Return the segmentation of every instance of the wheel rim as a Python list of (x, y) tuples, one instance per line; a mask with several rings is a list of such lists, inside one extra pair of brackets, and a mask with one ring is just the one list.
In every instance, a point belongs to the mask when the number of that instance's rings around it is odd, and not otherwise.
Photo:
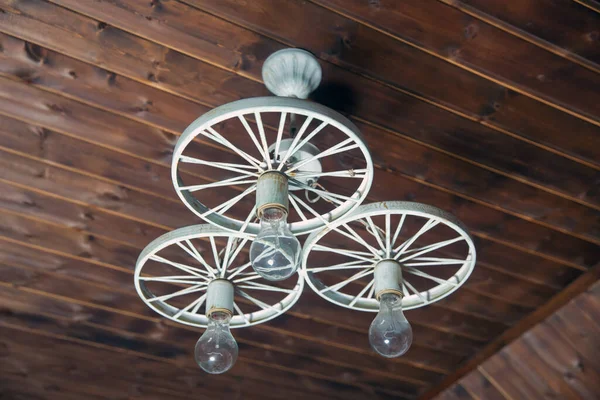
[[(251, 235), (243, 233), (232, 233), (210, 225), (194, 225), (172, 231), (157, 238), (144, 249), (137, 260), (134, 278), (136, 290), (144, 302), (155, 311), (168, 319), (187, 325), (206, 328), (208, 321), (204, 311), (207, 284), (213, 279), (220, 278), (227, 279), (233, 283), (235, 288), (234, 303), (234, 314), (230, 322), (230, 328), (246, 327), (266, 322), (284, 313), (296, 303), (303, 289), (304, 281), (298, 273), (296, 282), (271, 282), (263, 279), (253, 271), (247, 258), (247, 251), (252, 239)], [(197, 250), (201, 247), (206, 247), (205, 251)], [(243, 258), (243, 263), (235, 263)]]
[[(304, 246), (302, 272), (309, 286), (323, 298), (340, 306), (357, 310), (379, 312), (379, 303), (374, 297), (374, 264), (384, 259), (396, 259), (401, 265), (403, 276), (403, 309), (411, 309), (421, 307), (442, 299), (458, 289), (470, 276), (476, 261), (475, 246), (466, 228), (452, 215), (437, 208), (419, 203), (392, 201), (359, 206), (351, 215), (330, 224), (324, 229), (309, 236)], [(318, 253), (328, 252), (327, 261), (318, 263)], [(346, 243), (346, 248), (336, 247), (335, 243)], [(333, 265), (329, 259), (337, 257)], [(323, 274), (329, 274), (325, 280)]]
[[(258, 176), (267, 170), (279, 169), (289, 177), (290, 228), (295, 235), (309, 233), (353, 211), (365, 198), (371, 185), (373, 174), (372, 162), (368, 149), (355, 125), (342, 115), (322, 105), (299, 99), (274, 97), (263, 97), (240, 100), (215, 108), (194, 121), (184, 132), (175, 146), (172, 164), (172, 180), (177, 193), (189, 209), (207, 222), (231, 231), (240, 231), (249, 213)], [(284, 131), (291, 127), (291, 114), (296, 115), (298, 132), (290, 144), (291, 151), (279, 152), (284, 137)], [(195, 185), (191, 182), (184, 182), (182, 171), (190, 180), (197, 170), (212, 182)], [(220, 191), (228, 190), (225, 201), (213, 200), (214, 188)], [(245, 232), (256, 234), (260, 224), (251, 222), (245, 225)], [(323, 164), (323, 169), (315, 172), (302, 170), (317, 161)], [(310, 144), (316, 144), (320, 150), (318, 154), (311, 154)], [(209, 155), (206, 149), (219, 150), (218, 155)], [(321, 203), (313, 205), (312, 201), (318, 196)], [(295, 189), (299, 188), (305, 191), (304, 198)], [(316, 182), (307, 184), (307, 178), (315, 178)], [(295, 155), (302, 153), (304, 158), (296, 160)], [(219, 161), (218, 157), (227, 157), (228, 162)], [(226, 131), (232, 132), (229, 136), (221, 133)]]

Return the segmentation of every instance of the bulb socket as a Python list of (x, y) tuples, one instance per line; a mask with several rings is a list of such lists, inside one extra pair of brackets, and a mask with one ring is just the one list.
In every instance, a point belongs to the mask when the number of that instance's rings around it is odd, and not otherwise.
[(381, 295), (388, 293), (393, 293), (402, 297), (404, 296), (403, 292), (401, 288), (402, 282), (402, 276), (401, 265), (396, 260), (387, 259), (379, 261), (375, 266), (374, 275), (375, 298), (379, 301)]
[(283, 173), (279, 171), (267, 171), (260, 175), (257, 182), (256, 197), (257, 216), (261, 219), (265, 209), (270, 208), (278, 208), (282, 210), (287, 214), (289, 210), (288, 189), (288, 177)]
[(234, 287), (232, 283), (226, 279), (215, 279), (210, 282), (207, 289), (206, 310), (206, 316), (210, 317), (213, 313), (220, 312), (228, 313), (229, 315), (233, 315), (233, 308)]

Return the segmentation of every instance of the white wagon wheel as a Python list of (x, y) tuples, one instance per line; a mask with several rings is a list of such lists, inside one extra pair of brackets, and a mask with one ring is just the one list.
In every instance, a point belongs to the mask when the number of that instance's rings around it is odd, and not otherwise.
[[(371, 185), (373, 174), (373, 165), (368, 149), (355, 125), (342, 115), (322, 105), (301, 99), (277, 97), (260, 97), (236, 101), (213, 109), (196, 120), (185, 130), (175, 146), (172, 163), (172, 178), (176, 192), (191, 211), (208, 222), (231, 231), (240, 231), (253, 204), (257, 178), (266, 170), (279, 170), (289, 178), (290, 228), (295, 235), (312, 232), (352, 211), (364, 200)], [(191, 175), (184, 182), (182, 169), (192, 174), (197, 172), (213, 182), (195, 184)], [(252, 222), (247, 225), (245, 231), (254, 234), (258, 233), (260, 224)], [(215, 187), (226, 197), (215, 201)], [(293, 137), (285, 138), (290, 131)]]
[[(377, 262), (386, 259), (392, 259), (400, 262), (403, 279), (403, 309), (412, 309), (427, 305), (448, 296), (464, 283), (473, 270), (476, 260), (476, 252), (473, 242), (466, 229), (454, 216), (435, 207), (413, 202), (389, 201), (360, 206), (349, 216), (329, 224), (326, 228), (309, 236), (304, 246), (302, 269), (309, 286), (323, 298), (338, 305), (352, 309), (375, 312), (379, 311), (379, 303), (374, 297), (374, 267)], [(319, 254), (327, 253), (327, 257), (319, 262)]]
[[(229, 232), (210, 225), (194, 225), (174, 230), (159, 237), (149, 244), (141, 253), (136, 263), (135, 276), (135, 286), (139, 295), (148, 306), (161, 315), (178, 323), (205, 328), (209, 322), (205, 312), (206, 295), (209, 282), (215, 279), (226, 279), (233, 283), (235, 289), (234, 304), (234, 315), (229, 323), (231, 328), (246, 327), (266, 322), (286, 312), (298, 300), (304, 285), (302, 277), (297, 273), (297, 282), (271, 282), (263, 279), (252, 269), (247, 255), (247, 251), (252, 238), (250, 234)], [(199, 251), (200, 247), (206, 247), (205, 251)]]

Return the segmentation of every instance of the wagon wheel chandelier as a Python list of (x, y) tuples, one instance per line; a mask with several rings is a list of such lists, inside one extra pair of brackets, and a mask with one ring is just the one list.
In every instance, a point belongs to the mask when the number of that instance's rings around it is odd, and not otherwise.
[[(372, 349), (384, 357), (396, 357), (405, 353), (412, 343), (412, 330), (402, 311), (428, 305), (450, 294), (463, 284), (474, 268), (476, 255), (473, 242), (467, 231), (455, 217), (437, 208), (419, 203), (393, 201), (362, 205), (373, 180), (373, 165), (368, 149), (357, 127), (347, 118), (335, 111), (305, 99), (321, 82), (321, 69), (315, 57), (301, 49), (285, 49), (272, 54), (263, 65), (263, 81), (275, 97), (262, 97), (239, 100), (216, 108), (201, 116), (184, 131), (175, 147), (172, 164), (172, 180), (178, 196), (193, 213), (208, 223), (177, 229), (154, 240), (141, 253), (136, 263), (135, 286), (140, 297), (154, 311), (175, 322), (206, 329), (196, 344), (195, 360), (205, 372), (216, 374), (228, 371), (237, 360), (238, 346), (229, 328), (242, 328), (266, 322), (286, 312), (300, 297), (305, 281), (320, 296), (337, 305), (359, 311), (379, 312), (368, 330)], [(310, 234), (302, 247), (297, 237)]]

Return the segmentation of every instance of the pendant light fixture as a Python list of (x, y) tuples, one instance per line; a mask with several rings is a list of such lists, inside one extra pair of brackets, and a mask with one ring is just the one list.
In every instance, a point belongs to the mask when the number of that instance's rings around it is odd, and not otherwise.
[[(149, 307), (171, 321), (206, 329), (196, 345), (195, 358), (199, 366), (208, 373), (224, 373), (233, 366), (238, 354), (237, 344), (229, 330), (266, 322), (286, 312), (299, 298), (305, 281), (318, 294), (334, 304), (360, 311), (378, 312), (369, 330), (369, 341), (376, 352), (385, 357), (396, 357), (406, 353), (412, 341), (412, 330), (402, 311), (430, 304), (448, 295), (465, 282), (475, 265), (475, 249), (469, 234), (455, 217), (434, 207), (411, 202), (384, 202), (361, 206), (372, 183), (373, 165), (368, 149), (357, 128), (350, 120), (335, 111), (306, 99), (321, 81), (320, 63), (309, 53), (299, 49), (283, 49), (271, 55), (263, 64), (263, 79), (267, 88), (277, 97), (262, 97), (239, 100), (216, 108), (201, 116), (184, 131), (175, 147), (172, 163), (172, 178), (177, 194), (190, 211), (208, 223), (177, 229), (156, 239), (143, 250), (136, 263), (135, 284), (138, 294)], [(302, 249), (298, 237), (310, 233)]]

